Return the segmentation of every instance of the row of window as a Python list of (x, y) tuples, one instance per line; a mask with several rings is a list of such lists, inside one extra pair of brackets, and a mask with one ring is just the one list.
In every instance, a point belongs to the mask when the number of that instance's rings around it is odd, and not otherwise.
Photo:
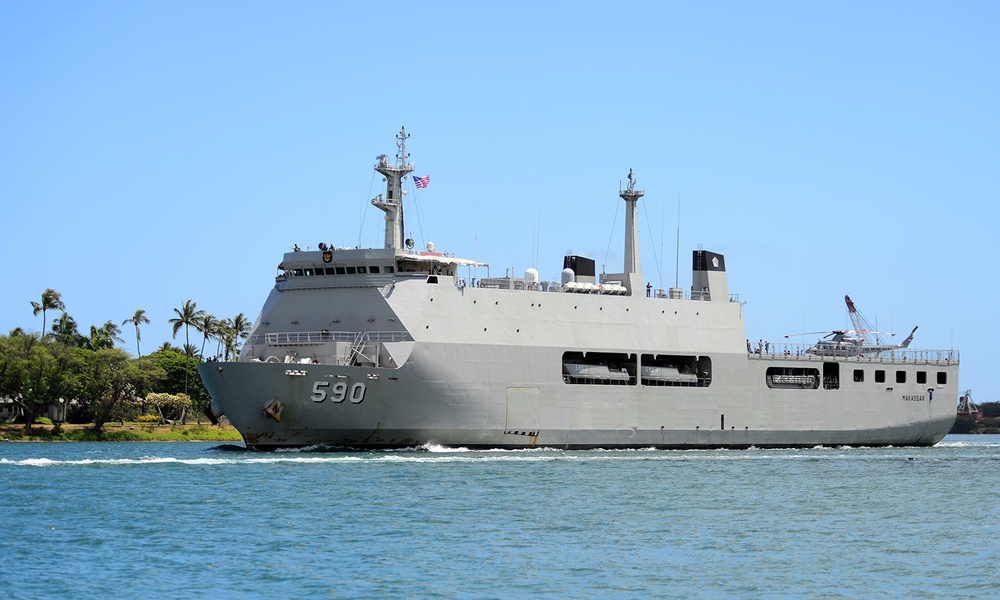
[(295, 277), (304, 276), (343, 275), (395, 273), (395, 266), (362, 265), (357, 266), (349, 266), (321, 267), (286, 270), (286, 275)]
[(615, 353), (570, 351), (563, 354), (562, 366), (563, 380), (567, 384), (616, 385), (671, 386), (708, 387), (712, 379), (712, 364), (710, 358), (687, 355), (649, 354), (638, 355), (626, 353)]
[[(790, 389), (817, 389), (822, 381), (824, 389), (840, 389), (840, 363), (829, 362), (823, 364), (822, 377), (819, 369), (812, 367), (769, 367), (766, 372), (766, 383), (769, 388)], [(874, 372), (874, 382), (879, 384), (886, 383), (887, 377), (886, 370), (877, 368)], [(895, 384), (905, 384), (908, 379), (908, 371), (900, 369), (895, 371)], [(928, 382), (928, 372), (920, 370), (915, 372), (916, 384), (925, 386)], [(864, 382), (866, 377), (865, 369), (853, 369), (853, 381), (859, 383)], [(948, 379), (946, 371), (937, 371), (936, 376), (936, 384), (945, 385)]]
[[(712, 362), (709, 356), (617, 353), (570, 351), (564, 353), (562, 359), (563, 381), (568, 384), (603, 385), (684, 386), (709, 387), (712, 381)], [(824, 389), (840, 389), (840, 362), (824, 362), (821, 370), (816, 367), (773, 366), (767, 369), (765, 375), (766, 384), (769, 388), (784, 389), (818, 389), (821, 383)], [(928, 371), (920, 370), (915, 372), (915, 380), (918, 385), (928, 385)], [(895, 370), (895, 384), (905, 384), (909, 376), (907, 370)], [(873, 382), (883, 384), (887, 379), (886, 369), (875, 369)], [(853, 381), (860, 383), (866, 380), (865, 369), (853, 369)], [(946, 385), (948, 380), (947, 371), (936, 371), (936, 385)]]

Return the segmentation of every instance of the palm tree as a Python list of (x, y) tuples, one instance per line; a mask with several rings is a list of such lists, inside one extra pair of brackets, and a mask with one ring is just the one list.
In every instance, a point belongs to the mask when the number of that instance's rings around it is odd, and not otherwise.
[[(173, 325), (173, 337), (176, 338), (177, 333), (182, 326), (185, 328), (185, 345), (184, 349), (186, 359), (193, 354), (189, 339), (189, 328), (193, 326), (197, 327), (197, 322), (205, 313), (205, 311), (196, 309), (196, 303), (188, 298), (182, 305), (181, 309), (175, 308), (173, 309), (178, 316), (167, 321)], [(188, 394), (188, 367), (185, 363), (185, 380), (184, 393)]]
[(245, 340), (248, 338), (251, 328), (252, 322), (242, 313), (240, 313), (230, 321), (230, 325), (235, 334), (234, 339), (234, 345), (236, 345), (240, 339)]
[(213, 315), (204, 312), (195, 324), (196, 329), (203, 334), (203, 342), (201, 346), (201, 355), (204, 356), (204, 347), (209, 338), (215, 336), (219, 327), (220, 323)]
[(123, 326), (130, 322), (135, 326), (137, 349), (137, 357), (141, 358), (141, 354), (139, 346), (140, 339), (141, 339), (139, 327), (142, 324), (149, 324), (150, 320), (145, 315), (145, 309), (137, 309), (132, 317), (123, 321), (122, 324)]
[(114, 348), (115, 342), (125, 342), (120, 336), (120, 328), (109, 320), (99, 328), (92, 325), (90, 329), (90, 335), (84, 346), (92, 350), (109, 349)]
[(183, 352), (174, 346), (169, 342), (163, 342), (161, 346), (155, 352), (163, 352), (174, 351), (179, 353)]
[(31, 302), (33, 309), (33, 315), (36, 316), (40, 311), (43, 315), (43, 320), (42, 335), (44, 338), (46, 323), (46, 311), (51, 309), (59, 310), (65, 312), (65, 305), (61, 299), (61, 295), (55, 290), (48, 288), (42, 293), (41, 302)]
[(52, 330), (52, 334), (55, 340), (63, 345), (81, 347), (85, 339), (79, 333), (77, 324), (74, 318), (64, 311), (62, 315), (54, 320)]

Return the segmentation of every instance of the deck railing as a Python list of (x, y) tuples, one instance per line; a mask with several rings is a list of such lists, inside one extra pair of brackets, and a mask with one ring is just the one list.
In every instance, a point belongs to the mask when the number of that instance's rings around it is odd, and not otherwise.
[[(252, 336), (248, 342), (251, 345), (283, 346), (304, 345), (316, 345), (334, 342), (346, 342), (353, 343), (358, 337), (361, 332), (320, 330), (322, 331), (288, 332), (272, 332)], [(406, 331), (371, 331), (365, 332), (368, 340), (372, 342), (394, 342), (413, 341), (412, 336)]]
[(860, 362), (881, 363), (933, 363), (938, 364), (959, 363), (960, 358), (958, 350), (922, 349), (901, 348), (890, 351), (859, 353), (856, 348), (833, 349), (831, 348), (823, 349), (823, 354), (810, 353), (809, 349), (815, 348), (814, 344), (761, 342), (753, 344), (748, 343), (747, 351), (751, 358), (820, 361), (839, 359), (849, 359)]

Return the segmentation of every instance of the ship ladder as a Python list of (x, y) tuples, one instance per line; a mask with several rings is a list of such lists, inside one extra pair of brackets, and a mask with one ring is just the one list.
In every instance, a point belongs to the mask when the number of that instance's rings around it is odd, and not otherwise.
[(361, 352), (369, 341), (368, 332), (359, 332), (352, 345), (348, 361), (348, 366), (355, 366), (361, 357), (370, 360), (372, 360)]

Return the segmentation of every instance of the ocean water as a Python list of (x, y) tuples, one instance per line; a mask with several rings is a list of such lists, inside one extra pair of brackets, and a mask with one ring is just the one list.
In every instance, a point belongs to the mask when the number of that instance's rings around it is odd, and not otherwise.
[(438, 448), (358, 453), (289, 452), (259, 453), (208, 443), (0, 443), (0, 598), (249, 598), (997, 598), (1000, 588), (1000, 436), (950, 436), (933, 448), (836, 448), (724, 451), (472, 451)]

